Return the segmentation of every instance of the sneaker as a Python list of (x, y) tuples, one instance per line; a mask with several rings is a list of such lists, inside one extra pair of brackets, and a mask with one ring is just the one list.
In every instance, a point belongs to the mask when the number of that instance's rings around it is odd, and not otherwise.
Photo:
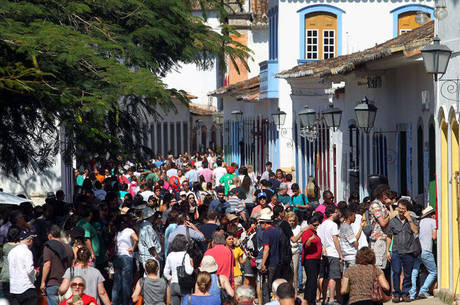
[(423, 294), (419, 294), (417, 298), (418, 299), (426, 299), (430, 296), (426, 294), (421, 293)]
[(412, 299), (408, 296), (404, 296), (403, 298), (403, 302), (411, 302), (414, 300)]
[(393, 297), (392, 302), (395, 303), (400, 303), (400, 301), (399, 297)]

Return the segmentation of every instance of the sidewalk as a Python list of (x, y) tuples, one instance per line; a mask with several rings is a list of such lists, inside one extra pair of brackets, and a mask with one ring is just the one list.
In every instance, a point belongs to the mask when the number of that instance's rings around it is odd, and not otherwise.
[[(407, 304), (414, 305), (447, 305), (440, 300), (440, 299), (434, 297), (430, 297), (430, 298), (422, 300), (416, 300), (412, 302), (408, 303), (405, 303), (403, 302), (397, 304), (409, 305)], [(394, 303), (390, 301), (390, 302), (384, 304), (396, 304)]]

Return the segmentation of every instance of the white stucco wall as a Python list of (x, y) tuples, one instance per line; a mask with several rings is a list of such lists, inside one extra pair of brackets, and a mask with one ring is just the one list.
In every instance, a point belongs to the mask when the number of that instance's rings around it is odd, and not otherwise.
[[(428, 143), (428, 126), (430, 117), (434, 111), (433, 88), (430, 76), (425, 73), (422, 62), (404, 66), (397, 69), (391, 69), (382, 74), (382, 88), (370, 89), (364, 86), (358, 86), (358, 81), (364, 74), (359, 72), (350, 74), (344, 78), (346, 83), (345, 92), (334, 100), (334, 106), (343, 110), (340, 129), (331, 133), (331, 149), (335, 143), (337, 151), (336, 167), (337, 171), (337, 200), (347, 199), (349, 195), (348, 188), (349, 135), (348, 122), (356, 119), (354, 108), (365, 96), (374, 101), (378, 109), (374, 128), (370, 134), (371, 138), (373, 132), (382, 132), (386, 135), (389, 160), (388, 164), (388, 177), (391, 189), (399, 190), (399, 178), (397, 170), (398, 154), (396, 140), (396, 132), (399, 124), (409, 124), (413, 127), (409, 141), (412, 147), (411, 156), (412, 162), (410, 175), (412, 183), (408, 184), (408, 190), (411, 196), (417, 196), (417, 179), (418, 175), (417, 168), (417, 128), (419, 120), (423, 121), (423, 127), (424, 144)], [(327, 96), (314, 96), (315, 93), (320, 93), (321, 89), (309, 91), (310, 96), (297, 96), (292, 98), (292, 111), (297, 114), (306, 105), (318, 111), (326, 109), (328, 100)], [(430, 98), (429, 109), (422, 112), (421, 94), (422, 90), (428, 90)], [(366, 183), (367, 177), (362, 177), (360, 172), (361, 196), (367, 195)], [(372, 164), (372, 143), (370, 149), (370, 164)], [(330, 151), (330, 164), (333, 165), (332, 151)], [(360, 147), (361, 153), (365, 153), (365, 149)], [(296, 85), (301, 87), (301, 82), (297, 81)], [(368, 174), (373, 174), (371, 166)], [(331, 179), (331, 189), (333, 189), (332, 176)], [(360, 166), (367, 166), (367, 161)], [(300, 171), (300, 161), (297, 166)]]
[(248, 64), (250, 69), (248, 76), (249, 79), (255, 76), (259, 75), (259, 63), (265, 60), (267, 60), (268, 56), (268, 29), (258, 29), (254, 30), (247, 30), (248, 36), (248, 47), (253, 51), (252, 58), (248, 60)]
[[(419, 2), (409, 1), (399, 1), (395, 0), (389, 1), (334, 1), (328, 0), (324, 1), (292, 0), (270, 0), (270, 8), (277, 5), (279, 10), (278, 37), (279, 58), (278, 59), (279, 71), (287, 70), (297, 65), (297, 61), (299, 58), (299, 15), (297, 11), (308, 6), (318, 4), (324, 4), (331, 5), (345, 11), (342, 15), (342, 55), (363, 50), (393, 38), (393, 14), (389, 12), (399, 7), (410, 4), (421, 4), (429, 6), (434, 6), (433, 1), (423, 1)], [(293, 120), (290, 93), (290, 87), (287, 82), (280, 80), (279, 85), (279, 100), (278, 102), (280, 109), (287, 113), (285, 128), (291, 128)], [(292, 166), (292, 160), (294, 160), (294, 150), (287, 145), (288, 139), (280, 139), (281, 154), (283, 157), (281, 160), (281, 167), (286, 168)]]

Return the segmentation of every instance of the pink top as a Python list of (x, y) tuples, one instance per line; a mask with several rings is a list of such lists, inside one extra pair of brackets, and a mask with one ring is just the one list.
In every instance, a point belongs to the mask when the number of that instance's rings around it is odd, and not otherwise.
[[(323, 215), (323, 222), (327, 219), (325, 213), (326, 205), (323, 203), (319, 205), (315, 210), (315, 212), (321, 212)], [(335, 206), (338, 206), (336, 205), (338, 204), (334, 203)]]
[(200, 176), (201, 174), (204, 178), (206, 183), (211, 182), (212, 182), (212, 170), (208, 168), (206, 168), (202, 169), (199, 173)]

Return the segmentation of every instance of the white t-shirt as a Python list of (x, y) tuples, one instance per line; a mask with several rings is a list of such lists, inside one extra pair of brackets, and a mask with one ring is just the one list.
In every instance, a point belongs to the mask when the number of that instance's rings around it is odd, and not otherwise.
[(218, 186), (223, 185), (219, 182), (221, 177), (227, 173), (227, 170), (223, 167), (218, 167), (213, 170), (213, 175), (215, 178), (216, 186)]
[(142, 195), (144, 201), (148, 202), (148, 199), (149, 197), (154, 195), (155, 193), (149, 190), (145, 191), (138, 194)]
[(420, 221), (419, 228), (420, 226), (419, 238), (421, 245), (422, 251), (427, 251), (432, 252), (432, 247), (433, 243), (432, 234), (433, 230), (436, 229), (436, 220), (432, 218), (425, 218)]
[[(363, 216), (359, 214), (355, 214), (355, 222), (351, 224), (351, 226), (355, 235), (356, 236), (359, 231), (361, 226), (362, 217)], [(362, 232), (358, 241), (358, 250), (364, 247), (366, 247), (368, 246), (368, 242), (366, 237), (364, 233)]]
[(334, 244), (333, 238), (334, 234), (338, 236), (340, 232), (339, 231), (338, 226), (336, 223), (329, 219), (327, 219), (319, 226), (317, 231), (320, 238), (323, 246), (326, 250), (327, 256), (339, 258), (339, 255), (337, 250)]
[(177, 176), (177, 169), (173, 168), (172, 168), (168, 170), (167, 170), (166, 174), (168, 177), (169, 178), (174, 177), (172, 176)]
[(128, 252), (128, 248), (129, 249), (133, 247), (133, 241), (131, 237), (131, 235), (136, 232), (132, 229), (130, 228), (126, 228), (120, 232), (117, 233), (117, 238), (116, 236), (117, 244), (117, 255), (127, 255), (133, 258), (133, 254)]

